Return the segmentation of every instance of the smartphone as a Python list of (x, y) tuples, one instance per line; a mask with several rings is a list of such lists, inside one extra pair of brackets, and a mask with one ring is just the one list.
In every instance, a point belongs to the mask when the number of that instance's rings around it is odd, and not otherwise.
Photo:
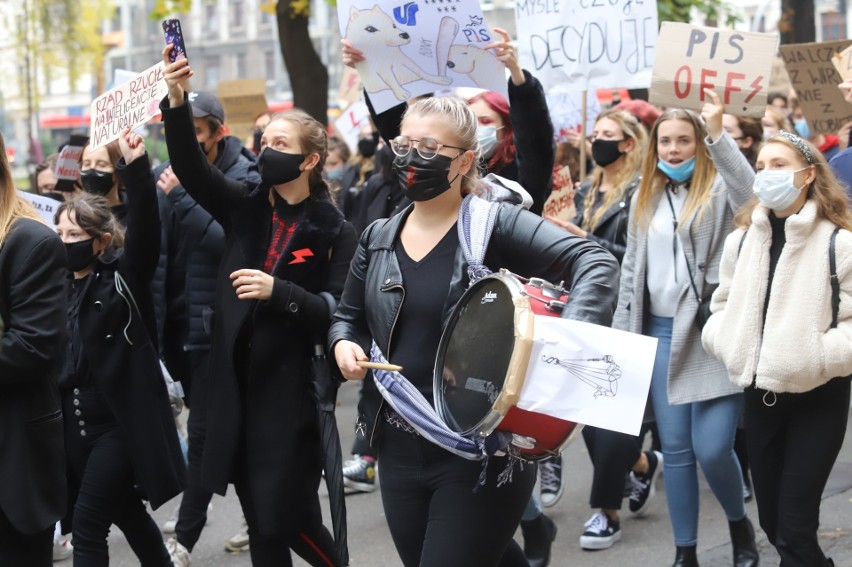
[(169, 59), (171, 63), (182, 58), (187, 59), (186, 51), (180, 23), (179, 19), (165, 19), (162, 24), (166, 44), (170, 44), (174, 46), (169, 53)]

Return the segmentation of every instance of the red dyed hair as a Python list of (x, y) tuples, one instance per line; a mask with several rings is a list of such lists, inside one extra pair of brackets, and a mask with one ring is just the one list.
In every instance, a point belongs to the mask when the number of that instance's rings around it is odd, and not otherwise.
[(509, 104), (506, 98), (498, 92), (492, 91), (486, 91), (475, 96), (468, 100), (469, 104), (482, 100), (495, 112), (500, 116), (503, 122), (503, 127), (502, 131), (503, 137), (493, 155), (486, 164), (488, 172), (493, 172), (497, 173), (506, 166), (515, 160), (516, 152), (510, 114)]

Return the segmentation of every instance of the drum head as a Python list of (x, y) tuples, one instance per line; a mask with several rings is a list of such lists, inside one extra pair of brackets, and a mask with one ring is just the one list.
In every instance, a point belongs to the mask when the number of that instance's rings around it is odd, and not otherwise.
[(514, 346), (514, 307), (512, 290), (506, 286), (516, 283), (503, 276), (490, 276), (480, 280), (465, 292), (453, 312), (442, 337), (438, 352), (434, 375), (436, 409), (448, 427), (459, 433), (473, 432), (492, 407), (503, 388)]

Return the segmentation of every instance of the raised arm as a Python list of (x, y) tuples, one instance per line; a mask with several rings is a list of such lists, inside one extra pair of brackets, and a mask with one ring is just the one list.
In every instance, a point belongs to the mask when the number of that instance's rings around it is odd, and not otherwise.
[(710, 101), (705, 104), (701, 114), (705, 121), (708, 135), (706, 140), (711, 157), (718, 172), (723, 178), (727, 192), (728, 201), (732, 211), (736, 211), (753, 197), (753, 185), (755, 174), (753, 169), (732, 138), (724, 129), (722, 125), (722, 116), (725, 110), (720, 98), (715, 92), (709, 89), (704, 89), (705, 94), (709, 97)]

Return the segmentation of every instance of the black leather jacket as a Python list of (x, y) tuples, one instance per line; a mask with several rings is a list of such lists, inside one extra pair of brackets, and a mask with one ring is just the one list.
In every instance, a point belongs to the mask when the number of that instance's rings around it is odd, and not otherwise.
[[(642, 178), (637, 175), (630, 183), (621, 199), (610, 207), (601, 218), (594, 230), (589, 232), (587, 238), (598, 243), (609, 251), (621, 262), (626, 251), (628, 232), (630, 203), (633, 194), (638, 188)], [(573, 221), (577, 226), (581, 226), (585, 209), (585, 200), (589, 191), (593, 190), (591, 181), (585, 181), (575, 194), (574, 199), (576, 214)]]
[[(566, 318), (610, 326), (616, 305), (619, 280), (619, 269), (617, 260), (601, 246), (589, 240), (572, 235), (520, 207), (504, 203), (500, 207), (485, 258), (485, 264), (495, 271), (502, 267), (525, 277), (540, 277), (555, 284), (563, 280), (571, 298), (561, 315)], [(380, 219), (370, 225), (361, 236), (360, 243), (352, 262), (342, 297), (329, 331), (329, 351), (333, 352), (335, 344), (342, 339), (357, 342), (368, 352), (372, 339), (388, 357), (394, 328), (405, 294), (400, 267), (394, 249), (404, 222), (411, 210), (410, 208), (389, 219)], [(365, 385), (359, 411), (358, 434), (368, 435), (371, 440), (381, 402), (381, 398), (371, 379)], [(443, 310), (443, 321), (447, 321), (454, 307), (468, 286), (467, 264), (460, 246), (456, 252), (453, 275)]]

